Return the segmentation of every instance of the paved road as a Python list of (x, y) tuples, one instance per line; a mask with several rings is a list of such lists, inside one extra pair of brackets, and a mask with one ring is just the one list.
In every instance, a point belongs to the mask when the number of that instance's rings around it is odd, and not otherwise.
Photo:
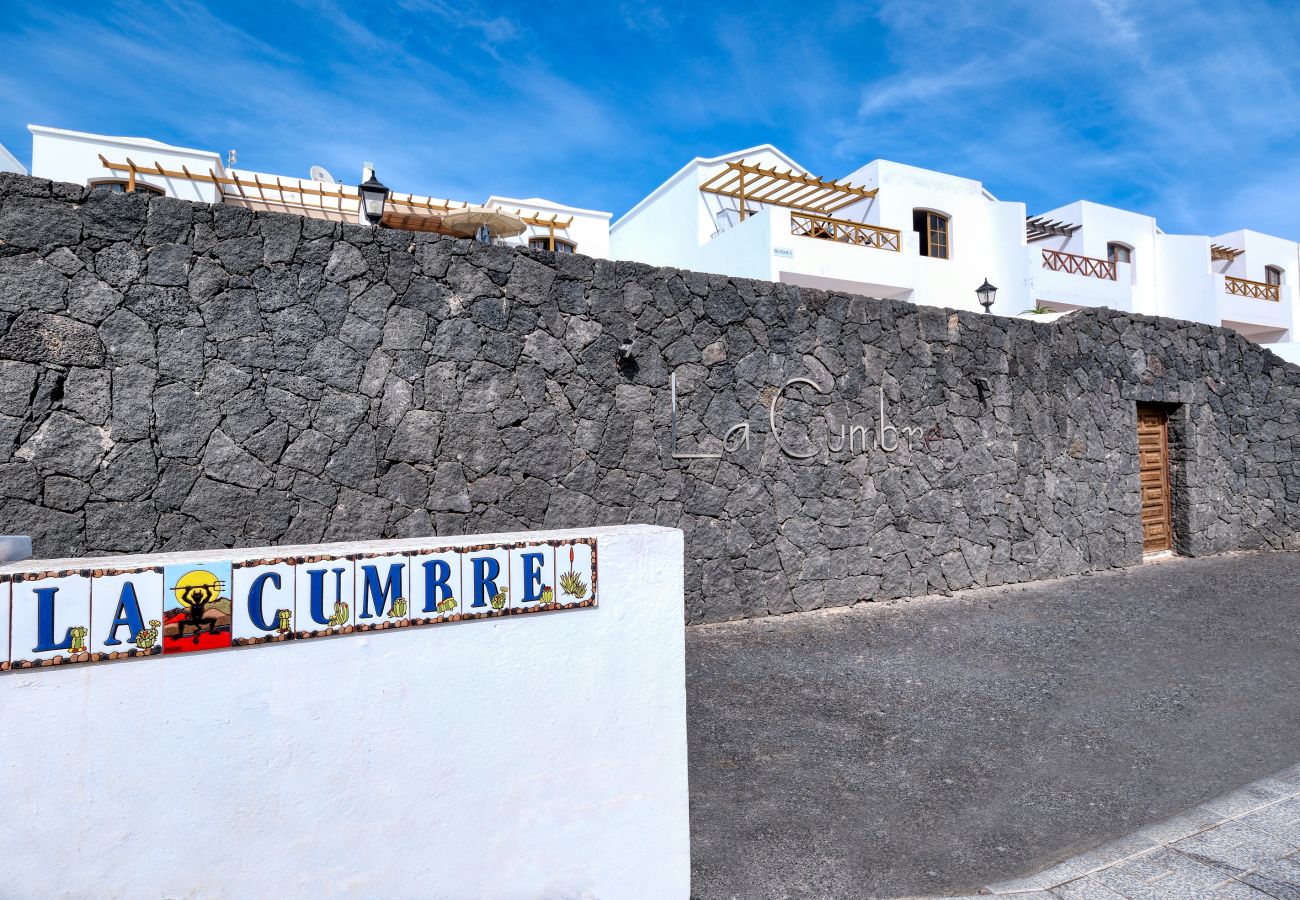
[(961, 893), (1034, 872), (1298, 762), (1300, 749), (1300, 554), (1246, 554), (1150, 564), (1141, 568), (1027, 586), (688, 629), (694, 891), (697, 898), (874, 897)]

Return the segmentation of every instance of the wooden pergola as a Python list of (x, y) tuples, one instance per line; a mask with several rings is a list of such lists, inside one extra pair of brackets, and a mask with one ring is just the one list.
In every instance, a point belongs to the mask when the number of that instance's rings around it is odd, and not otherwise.
[(1026, 241), (1030, 243), (1051, 237), (1068, 237), (1080, 228), (1081, 225), (1051, 220), (1044, 216), (1026, 217)]
[(843, 181), (828, 181), (811, 175), (795, 173), (791, 168), (781, 172), (774, 166), (766, 168), (743, 161), (730, 163), (699, 186), (702, 192), (734, 198), (739, 201), (739, 215), (742, 220), (748, 215), (746, 203), (769, 204), (826, 216), (866, 199), (875, 198), (877, 190), (854, 185)]
[[(156, 160), (152, 165), (138, 164), (128, 157), (124, 163), (111, 162), (101, 154), (99, 158), (105, 169), (127, 175), (127, 191), (134, 191), (138, 175), (216, 184), (224, 203), (251, 209), (289, 212), (309, 217), (356, 223), (359, 212), (360, 197), (356, 186), (260, 175), (242, 176), (218, 175), (211, 167), (205, 172), (192, 171), (183, 165), (177, 170), (166, 169)], [(387, 199), (382, 225), (401, 230), (452, 235), (456, 233), (443, 226), (442, 217), (449, 212), (469, 208), (469, 202), (433, 199), (429, 197), (391, 192)], [(554, 250), (556, 232), (567, 230), (574, 218), (515, 210), (527, 225), (547, 229), (549, 249)]]
[(1244, 253), (1244, 250), (1230, 247), (1225, 245), (1211, 244), (1211, 260), (1235, 261), (1236, 257)]

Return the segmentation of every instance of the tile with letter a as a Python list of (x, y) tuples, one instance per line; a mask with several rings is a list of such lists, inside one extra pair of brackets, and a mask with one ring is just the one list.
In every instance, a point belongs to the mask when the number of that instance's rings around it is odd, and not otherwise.
[(353, 561), (344, 557), (309, 557), (297, 559), (295, 567), (295, 623), (297, 638), (308, 638), (354, 631), (354, 614), (355, 582)]
[(164, 600), (163, 641), (164, 655), (230, 647), (232, 641), (231, 562), (223, 561), (170, 565), (164, 569)]
[(596, 606), (597, 578), (596, 546), (594, 538), (572, 541), (560, 541), (556, 547), (557, 586), (556, 599), (560, 607)]
[(475, 548), (464, 548), (462, 556), (462, 611), (464, 616), (474, 618), (506, 615), (509, 604), (509, 550), (499, 546), (484, 546)]
[(512, 612), (527, 612), (556, 608), (557, 585), (554, 543), (548, 542), (514, 547), (510, 549), (510, 608)]
[(232, 583), (233, 645), (239, 646), (288, 640), (294, 638), (295, 620), (295, 573), (293, 564), (285, 560), (257, 560), (234, 565)]
[(119, 659), (162, 654), (164, 574), (159, 568), (151, 568), (93, 576), (91, 583), (91, 642), (92, 660)]
[(10, 604), (11, 588), (8, 582), (0, 578), (0, 672), (7, 671), (10, 666)]
[(413, 554), (410, 558), (409, 584), (410, 588), (410, 615), (412, 624), (430, 624), (435, 622), (459, 620), (462, 611), (460, 602), (462, 586), (461, 573), (462, 556), (458, 551), (448, 549)]
[(90, 661), (91, 587), (90, 577), (75, 573), (18, 581), (12, 584), (11, 613), (11, 663), (13, 668), (27, 668)]
[(410, 623), (409, 597), (410, 559), (402, 554), (358, 558), (355, 562), (356, 596), (355, 622), (357, 630), (363, 631), (402, 627)]

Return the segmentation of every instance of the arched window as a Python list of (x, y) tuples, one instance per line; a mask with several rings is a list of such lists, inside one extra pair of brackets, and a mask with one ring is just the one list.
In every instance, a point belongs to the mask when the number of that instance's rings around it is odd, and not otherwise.
[(1276, 266), (1270, 265), (1265, 267), (1265, 282), (1270, 285), (1282, 285), (1283, 269)]
[[(551, 238), (544, 236), (539, 237), (531, 237), (529, 240), (529, 250), (537, 250), (548, 251), (552, 249), (550, 245)], [(570, 241), (559, 238), (554, 238), (554, 247), (553, 252), (571, 254), (576, 251), (576, 244)]]
[(1133, 260), (1133, 249), (1127, 245), (1116, 242), (1107, 243), (1107, 256), (1108, 260), (1114, 263), (1127, 263), (1131, 264)]
[[(102, 179), (89, 181), (87, 185), (93, 189), (104, 189), (115, 192), (127, 192), (130, 185), (127, 180), (117, 179)], [(155, 186), (147, 184), (137, 180), (134, 187), (134, 192), (165, 197), (165, 191)]]
[(921, 255), (936, 258), (948, 259), (950, 254), (950, 218), (946, 215), (935, 211), (922, 209), (913, 209), (913, 226), (919, 237), (919, 251)]

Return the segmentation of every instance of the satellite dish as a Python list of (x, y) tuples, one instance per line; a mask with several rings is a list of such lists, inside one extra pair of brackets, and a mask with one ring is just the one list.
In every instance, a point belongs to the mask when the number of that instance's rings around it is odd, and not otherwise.
[(310, 176), (311, 180), (328, 184), (335, 184), (336, 182), (333, 176), (322, 166), (313, 165), (310, 170)]

